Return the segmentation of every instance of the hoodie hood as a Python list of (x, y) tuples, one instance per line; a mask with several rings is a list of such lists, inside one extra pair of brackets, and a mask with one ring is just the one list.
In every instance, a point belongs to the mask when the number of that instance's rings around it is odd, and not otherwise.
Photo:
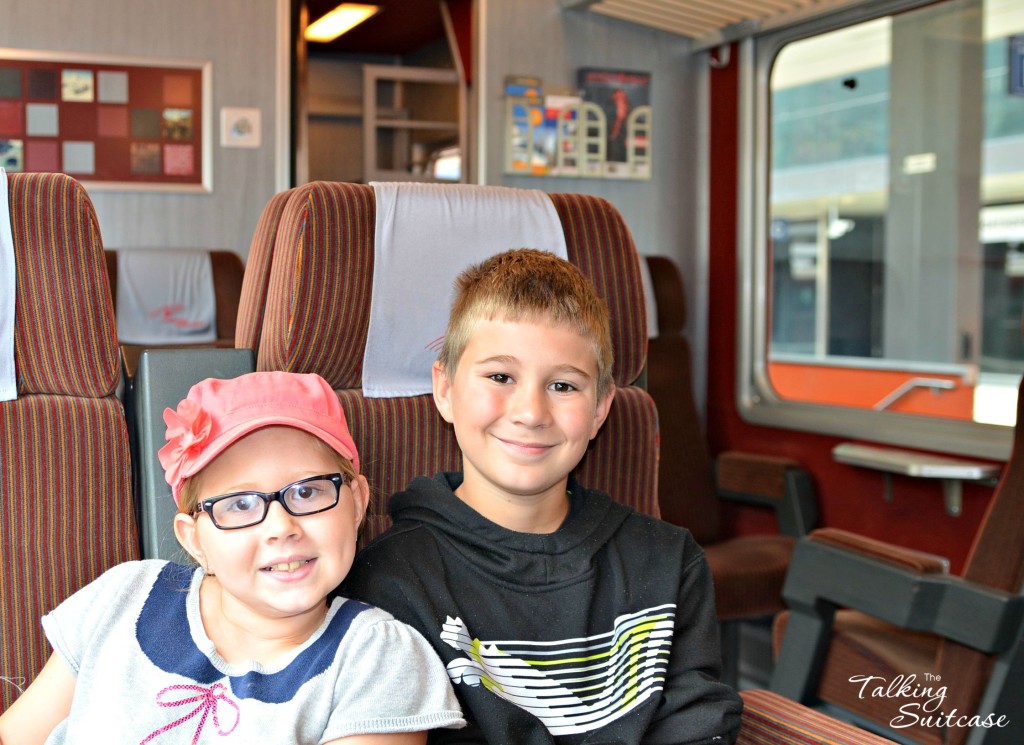
[(583, 489), (570, 475), (567, 489), (570, 506), (567, 517), (558, 530), (549, 534), (522, 533), (507, 529), (485, 518), (460, 500), (454, 492), (462, 483), (462, 473), (442, 473), (430, 478), (420, 477), (413, 479), (406, 490), (395, 494), (389, 502), (389, 511), (396, 529), (411, 521), (429, 528), (450, 550), (463, 556), (469, 565), (503, 584), (525, 588), (552, 587), (587, 578), (594, 571), (594, 556), (633, 511), (600, 491)]

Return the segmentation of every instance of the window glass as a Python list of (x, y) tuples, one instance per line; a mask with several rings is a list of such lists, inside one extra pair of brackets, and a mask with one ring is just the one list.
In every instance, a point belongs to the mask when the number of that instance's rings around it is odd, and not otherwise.
[(925, 6), (784, 44), (773, 61), (769, 81), (768, 258), (766, 276), (768, 299), (766, 380), (776, 396), (783, 400), (1005, 425), (1014, 424), (1017, 386), (1024, 368), (1024, 4), (1018, 0), (958, 0)]

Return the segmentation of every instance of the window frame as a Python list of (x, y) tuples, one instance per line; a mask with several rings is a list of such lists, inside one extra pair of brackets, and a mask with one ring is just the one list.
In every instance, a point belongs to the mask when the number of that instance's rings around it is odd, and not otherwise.
[(768, 243), (770, 232), (770, 78), (773, 61), (786, 44), (885, 16), (933, 4), (934, 0), (882, 0), (858, 5), (783, 28), (773, 28), (740, 41), (740, 99), (738, 223), (739, 267), (738, 278), (739, 315), (736, 402), (739, 415), (749, 423), (859, 439), (925, 450), (999, 460), (1009, 459), (1014, 428), (966, 421), (785, 400), (775, 394), (768, 377), (770, 281)]

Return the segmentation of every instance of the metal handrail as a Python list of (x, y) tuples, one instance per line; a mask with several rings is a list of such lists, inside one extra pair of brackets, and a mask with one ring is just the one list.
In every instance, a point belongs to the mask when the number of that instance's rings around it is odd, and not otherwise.
[(877, 411), (883, 411), (915, 388), (928, 388), (934, 390), (951, 390), (957, 387), (955, 382), (950, 380), (936, 378), (916, 377), (907, 380), (874, 405), (873, 409)]

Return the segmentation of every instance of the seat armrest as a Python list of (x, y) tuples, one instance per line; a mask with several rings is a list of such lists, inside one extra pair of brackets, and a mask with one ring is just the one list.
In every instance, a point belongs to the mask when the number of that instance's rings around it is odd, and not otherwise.
[(891, 544), (847, 531), (834, 528), (821, 528), (811, 532), (808, 536), (811, 540), (838, 548), (852, 551), (866, 557), (888, 562), (922, 574), (948, 574), (950, 563), (947, 558), (937, 555)]
[(144, 558), (178, 559), (181, 550), (172, 530), (175, 508), (157, 453), (164, 443), (165, 424), (162, 417), (165, 408), (174, 408), (187, 394), (192, 385), (207, 377), (232, 378), (256, 370), (253, 350), (194, 347), (189, 349), (146, 349), (141, 352), (126, 409), (132, 440), (132, 455), (136, 509)]
[(716, 492), (720, 498), (741, 503), (770, 507), (775, 511), (780, 534), (799, 537), (808, 533), (817, 522), (817, 506), (813, 483), (810, 474), (792, 459), (730, 451), (720, 453), (715, 464), (715, 476)]
[(839, 607), (851, 608), (905, 629), (932, 633), (988, 654), (1002, 654), (1019, 643), (1024, 615), (1024, 596), (1008, 593), (943, 573), (914, 571), (890, 560), (880, 560), (819, 539), (806, 537), (799, 540), (794, 548), (782, 596), (792, 610), (781, 649), (772, 675), (771, 690), (798, 701), (812, 701), (828, 647), (835, 613)]
[(891, 745), (892, 741), (817, 711), (767, 690), (759, 689), (740, 690), (744, 705), (739, 734), (735, 745), (809, 745), (819, 743), (823, 745)]
[(1019, 631), (1024, 612), (1024, 597), (998, 590), (948, 574), (918, 572), (888, 561), (882, 561), (807, 536), (796, 543), (783, 591), (783, 597), (793, 611), (820, 609), (823, 605), (852, 608), (905, 629), (934, 633), (986, 653), (997, 653), (1008, 648)]

